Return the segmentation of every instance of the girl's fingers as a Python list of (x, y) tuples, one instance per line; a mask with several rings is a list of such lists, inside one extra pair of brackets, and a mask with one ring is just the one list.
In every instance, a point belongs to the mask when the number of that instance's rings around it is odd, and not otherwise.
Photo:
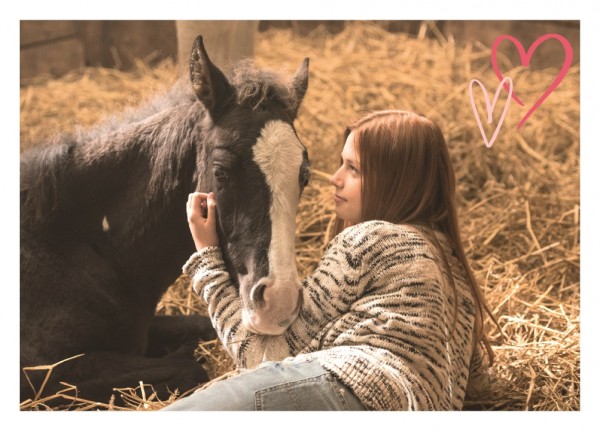
[(218, 246), (219, 242), (218, 236), (216, 230), (216, 203), (214, 197), (214, 193), (207, 193), (195, 192), (190, 194), (186, 205), (189, 227), (197, 250), (210, 246)]
[(196, 211), (201, 211), (201, 207), (202, 197), (199, 195), (201, 194), (195, 193), (192, 200), (192, 209)]
[[(199, 214), (202, 218), (207, 219), (209, 218), (209, 213), (212, 205), (212, 217), (214, 217), (214, 208), (215, 204), (214, 199), (214, 193), (209, 193), (195, 192), (188, 195), (188, 202), (186, 206), (187, 211), (190, 218), (193, 214)], [(211, 203), (209, 201), (209, 196), (212, 196)]]
[(213, 224), (215, 219), (216, 202), (214, 198), (214, 193), (210, 192), (207, 196), (206, 204), (207, 206), (207, 212), (206, 219), (207, 217), (207, 222)]

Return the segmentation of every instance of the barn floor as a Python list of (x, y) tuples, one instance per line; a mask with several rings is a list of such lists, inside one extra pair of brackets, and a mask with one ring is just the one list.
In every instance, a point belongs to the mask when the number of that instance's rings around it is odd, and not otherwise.
[[(302, 198), (297, 227), (298, 268), (304, 275), (314, 268), (328, 239), (332, 211), (326, 178), (337, 166), (345, 124), (370, 110), (392, 108), (420, 111), (439, 123), (445, 133), (456, 168), (462, 232), (468, 258), (502, 329), (502, 334), (490, 325), (496, 361), (491, 370), (496, 379), (493, 387), (480, 399), (466, 401), (466, 410), (570, 411), (580, 409), (580, 103), (580, 65), (573, 65), (561, 83), (519, 130), (517, 125), (528, 108), (512, 104), (496, 141), (490, 149), (485, 146), (469, 102), (469, 80), (476, 78), (494, 89), (498, 82), (490, 64), (491, 48), (475, 42), (459, 47), (426, 27), (420, 37), (387, 32), (380, 27), (358, 21), (333, 36), (319, 27), (304, 37), (284, 29), (271, 29), (260, 34), (255, 53), (257, 62), (265, 67), (294, 71), (304, 57), (311, 57), (309, 89), (295, 127), (308, 150), (317, 173)], [(41, 79), (21, 89), (21, 147), (22, 151), (59, 132), (92, 125), (104, 117), (136, 104), (169, 86), (178, 77), (178, 68), (168, 61), (152, 69), (141, 62), (130, 72), (88, 67), (59, 79)], [(512, 77), (520, 98), (530, 106), (556, 76), (558, 68), (532, 69), (501, 62), (501, 66)], [(176, 281), (158, 306), (159, 314), (205, 312), (189, 288), (189, 281), (183, 278)], [(216, 341), (200, 346), (199, 353), (207, 357), (212, 378), (224, 378), (236, 371)], [(133, 388), (119, 395), (127, 398), (130, 410), (155, 410), (174, 400), (153, 399), (151, 388)], [(101, 404), (65, 398), (65, 409), (117, 409), (107, 401)], [(38, 400), (21, 405), (21, 410), (45, 410), (44, 401)], [(488, 137), (494, 132), (485, 125)]]

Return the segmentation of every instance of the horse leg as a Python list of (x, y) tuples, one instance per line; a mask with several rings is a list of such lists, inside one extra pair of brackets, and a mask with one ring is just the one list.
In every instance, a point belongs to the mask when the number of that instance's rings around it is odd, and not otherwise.
[(201, 315), (194, 314), (190, 315), (180, 315), (170, 316), (160, 315), (154, 316), (150, 324), (147, 343), (146, 356), (155, 357), (163, 356), (177, 350), (182, 346), (192, 344), (197, 345), (199, 341), (208, 341), (216, 338), (216, 333), (209, 318)]

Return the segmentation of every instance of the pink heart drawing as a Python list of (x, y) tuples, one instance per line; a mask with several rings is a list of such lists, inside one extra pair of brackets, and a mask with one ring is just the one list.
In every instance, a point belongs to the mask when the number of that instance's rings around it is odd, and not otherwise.
[[(511, 77), (505, 77), (501, 81), (496, 90), (492, 103), (490, 104), (489, 95), (484, 85), (478, 79), (471, 79), (469, 86), (469, 92), (471, 104), (475, 117), (486, 146), (488, 149), (492, 146), (498, 134), (507, 113), (513, 91), (513, 83)], [(508, 85), (508, 96), (505, 102), (504, 108), (494, 132), (489, 142), (483, 128), (481, 120), (478, 112), (473, 93), (473, 84), (479, 84), (483, 92), (485, 100), (487, 115), (487, 123), (491, 125), (493, 118), (493, 111), (498, 99), (500, 92), (505, 85)]]
[[(518, 130), (532, 114), (544, 101), (559, 84), (567, 73), (573, 58), (573, 50), (571, 45), (567, 39), (561, 35), (552, 33), (546, 34), (538, 38), (530, 47), (526, 53), (522, 44), (515, 38), (509, 35), (502, 35), (495, 39), (492, 47), (491, 58), (493, 68), (499, 80), (503, 81), (503, 76), (499, 69), (497, 62), (497, 50), (500, 43), (506, 39), (510, 41), (517, 47), (521, 61), (524, 66), (528, 66), (534, 52), (540, 44), (549, 39), (556, 39), (562, 44), (565, 52), (565, 58), (562, 66), (557, 76), (551, 84), (520, 121), (517, 126)], [(524, 104), (513, 91), (512, 97), (523, 107)]]

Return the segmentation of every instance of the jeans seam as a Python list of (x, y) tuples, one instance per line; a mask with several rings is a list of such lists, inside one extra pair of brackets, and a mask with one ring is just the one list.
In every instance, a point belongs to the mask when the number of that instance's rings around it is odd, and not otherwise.
[(276, 385), (265, 388), (255, 391), (254, 395), (255, 401), (255, 410), (262, 410), (262, 400), (261, 395), (278, 390), (285, 390), (296, 403), (296, 408), (298, 408), (297, 402), (294, 398), (293, 393), (290, 389), (299, 384), (309, 382), (318, 382), (326, 381), (330, 385), (337, 397), (345, 408), (345, 410), (348, 410), (347, 404), (343, 398), (343, 394), (341, 394), (330, 373), (326, 371), (318, 375)]
[(287, 382), (271, 386), (267, 388), (261, 389), (255, 392), (260, 393), (265, 393), (280, 389), (288, 389), (289, 387), (297, 385), (299, 383), (309, 382), (313, 381), (317, 382), (321, 380), (324, 375), (327, 380), (328, 372), (324, 372), (324, 373), (314, 376), (292, 381), (293, 382)]
[(327, 379), (332, 387), (333, 391), (337, 396), (339, 400), (345, 411), (349, 411), (349, 407), (348, 405), (345, 397), (343, 391), (347, 390), (343, 388), (338, 384), (338, 380), (330, 373), (328, 373), (328, 375)]

